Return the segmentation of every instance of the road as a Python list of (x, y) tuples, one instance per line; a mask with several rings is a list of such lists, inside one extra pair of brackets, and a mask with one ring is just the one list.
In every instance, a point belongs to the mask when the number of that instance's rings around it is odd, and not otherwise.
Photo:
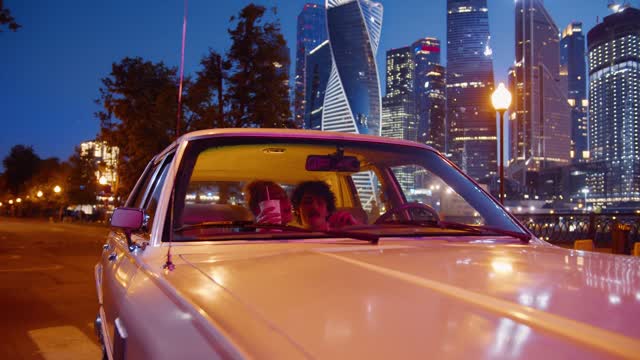
[(98, 261), (108, 228), (103, 226), (52, 223), (42, 220), (0, 217), (0, 324), (0, 359), (100, 359), (101, 354), (94, 335), (93, 324), (98, 307), (93, 276), (94, 265)]

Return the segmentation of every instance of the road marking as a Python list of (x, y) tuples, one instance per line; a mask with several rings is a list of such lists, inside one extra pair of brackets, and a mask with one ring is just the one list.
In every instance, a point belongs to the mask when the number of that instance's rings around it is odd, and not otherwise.
[(46, 271), (62, 269), (64, 267), (61, 265), (52, 265), (54, 266), (40, 267), (30, 267), (26, 268), (8, 269), (0, 269), (0, 273), (5, 272), (31, 272)]
[(72, 326), (61, 326), (59, 327), (54, 327), (32, 330), (28, 332), (29, 337), (35, 342), (40, 351), (40, 355), (46, 360), (79, 359), (77, 360), (88, 359), (99, 359), (102, 355), (100, 348), (95, 344), (81, 331), (77, 328)]

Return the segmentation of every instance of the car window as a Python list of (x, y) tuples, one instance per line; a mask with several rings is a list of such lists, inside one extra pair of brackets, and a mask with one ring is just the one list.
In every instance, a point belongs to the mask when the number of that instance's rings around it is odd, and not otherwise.
[[(177, 176), (173, 213), (174, 241), (185, 241), (251, 237), (256, 235), (255, 227), (241, 225), (255, 222), (255, 216), (247, 203), (246, 185), (256, 180), (275, 182), (283, 187), (290, 200), (294, 188), (306, 181), (321, 181), (326, 183), (335, 197), (337, 210), (350, 212), (362, 224), (372, 225), (371, 231), (413, 234), (417, 231), (444, 232), (442, 227), (430, 230), (421, 217), (436, 213), (441, 220), (472, 225), (486, 225), (511, 231), (522, 231), (513, 218), (508, 214), (481, 188), (434, 151), (416, 147), (376, 143), (345, 142), (332, 140), (243, 138), (239, 139), (204, 139), (190, 142), (185, 150)], [(356, 167), (350, 162), (340, 163), (339, 158), (357, 162)], [(435, 209), (431, 211), (425, 206), (411, 206), (417, 202)], [(291, 225), (296, 226), (296, 213)], [(288, 230), (286, 236), (294, 236)]]
[(437, 211), (440, 219), (453, 222), (461, 222), (466, 224), (481, 225), (485, 225), (485, 221), (480, 214), (451, 187), (437, 175), (419, 165), (408, 165), (391, 167), (391, 169), (397, 179), (408, 202), (415, 202), (425, 204)]
[(165, 158), (160, 166), (159, 172), (155, 177), (153, 188), (146, 202), (145, 211), (145, 215), (147, 216), (146, 229), (148, 232), (152, 227), (152, 225), (156, 216), (156, 211), (161, 193), (170, 168), (170, 165), (173, 158), (173, 154), (170, 154)]
[(147, 191), (149, 185), (157, 168), (157, 164), (154, 164), (153, 159), (147, 166), (132, 193), (132, 194), (126, 204), (127, 207), (138, 208), (142, 208), (142, 203), (145, 195)]

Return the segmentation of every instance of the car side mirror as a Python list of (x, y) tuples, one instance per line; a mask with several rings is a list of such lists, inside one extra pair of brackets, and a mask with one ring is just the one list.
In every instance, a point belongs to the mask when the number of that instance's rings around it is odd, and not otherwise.
[(143, 226), (144, 213), (141, 209), (133, 208), (118, 208), (115, 209), (111, 219), (111, 226), (122, 229), (122, 230), (131, 232), (139, 230)]
[(111, 219), (111, 226), (118, 228), (124, 231), (127, 240), (127, 244), (130, 251), (133, 252), (138, 246), (132, 242), (131, 236), (132, 232), (139, 230), (144, 225), (144, 214), (143, 210), (136, 208), (119, 208), (115, 209)]

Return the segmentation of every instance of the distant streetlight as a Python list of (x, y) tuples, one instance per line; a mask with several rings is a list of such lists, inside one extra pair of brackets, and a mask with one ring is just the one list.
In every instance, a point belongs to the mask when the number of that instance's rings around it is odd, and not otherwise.
[(16, 201), (16, 203), (21, 203), (22, 201), (22, 199), (21, 198), (17, 198)]
[(4, 206), (3, 205), (2, 201), (1, 203), (0, 201), (0, 207)]
[(500, 129), (499, 148), (499, 152), (500, 192), (500, 200), (501, 204), (504, 204), (504, 114), (511, 104), (512, 96), (510, 92), (505, 87), (504, 83), (500, 83), (497, 89), (492, 94), (491, 98), (494, 109), (499, 113), (500, 117), (499, 127)]
[(10, 198), (9, 203), (11, 206), (14, 202), (14, 200), (12, 199), (11, 200)]
[(38, 191), (36, 195), (37, 195), (38, 198), (41, 198), (43, 196), (43, 192), (42, 191)]
[(584, 206), (586, 212), (587, 204), (587, 196), (589, 192), (589, 189), (586, 187), (581, 190), (581, 191), (584, 195)]
[(107, 185), (108, 182), (106, 177), (105, 176), (101, 176), (99, 179), (99, 184), (102, 185)]
[(56, 193), (60, 193), (62, 190), (60, 186), (56, 185), (53, 190)]

